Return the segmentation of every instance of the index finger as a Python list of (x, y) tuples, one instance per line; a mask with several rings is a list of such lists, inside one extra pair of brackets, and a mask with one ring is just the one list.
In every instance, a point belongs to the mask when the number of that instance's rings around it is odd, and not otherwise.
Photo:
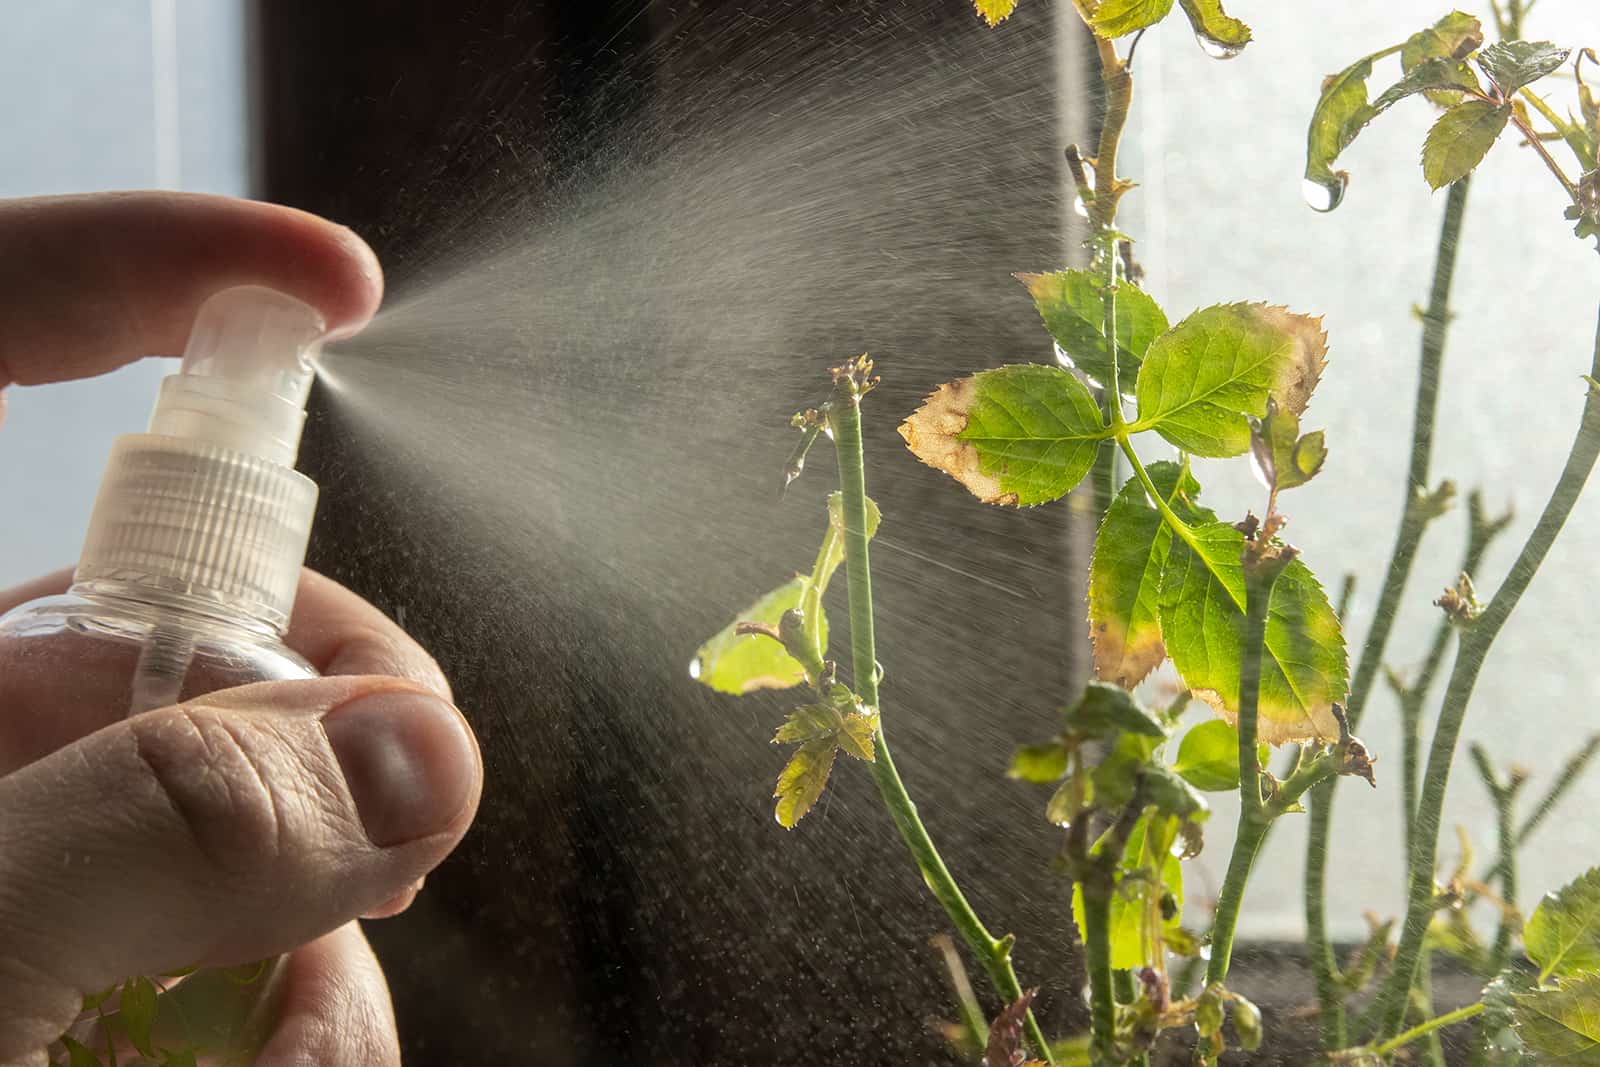
[(7, 301), (6, 328), (0, 332), (0, 389), (14, 382), (26, 385), (99, 375), (145, 355), (180, 355), (198, 306), (215, 291), (239, 285), (261, 285), (289, 294), (320, 310), (331, 334), (351, 334), (372, 318), (382, 294), (382, 275), (372, 251), (351, 230), (292, 208), (219, 196), (163, 192), (127, 192), (0, 201), (0, 291)]

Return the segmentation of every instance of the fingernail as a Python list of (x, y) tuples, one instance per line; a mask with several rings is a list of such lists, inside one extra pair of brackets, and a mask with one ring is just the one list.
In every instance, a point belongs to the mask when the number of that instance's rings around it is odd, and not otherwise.
[(332, 710), (323, 720), (323, 727), (339, 762), (369, 839), (378, 847), (389, 847), (444, 831), (468, 803), (478, 772), (476, 748), (459, 713), (449, 704), (429, 694), (407, 690), (392, 690), (363, 696)]

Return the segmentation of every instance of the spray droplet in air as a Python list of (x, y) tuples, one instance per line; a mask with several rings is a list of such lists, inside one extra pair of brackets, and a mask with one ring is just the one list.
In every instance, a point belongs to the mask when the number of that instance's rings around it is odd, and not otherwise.
[(1243, 44), (1233, 45), (1211, 39), (1197, 33), (1196, 40), (1203, 53), (1214, 59), (1225, 60), (1235, 58), (1245, 49)]
[(1347, 177), (1341, 173), (1336, 175), (1331, 183), (1326, 184), (1309, 178), (1302, 181), (1302, 195), (1308, 205), (1319, 212), (1328, 212), (1334, 210), (1342, 201), (1347, 185)]
[(692, 680), (697, 680), (701, 677), (702, 667), (700, 658), (698, 656), (691, 661), (688, 670), (689, 675)]

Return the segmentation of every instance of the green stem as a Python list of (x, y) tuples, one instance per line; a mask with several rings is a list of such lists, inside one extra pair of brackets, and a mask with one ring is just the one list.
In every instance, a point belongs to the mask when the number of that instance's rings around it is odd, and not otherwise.
[[(1407, 914), (1391, 975), (1378, 996), (1380, 1032), (1396, 1032), (1403, 1016), (1406, 992), (1414, 980), (1424, 936), (1434, 908), (1434, 872), (1444, 799), (1455, 748), (1474, 687), (1491, 646), (1539, 569), (1575, 504), (1600, 454), (1600, 400), (1592, 387), (1586, 397), (1580, 425), (1557, 483), (1505, 580), (1478, 620), (1463, 632), (1434, 735), (1416, 819), (1417, 831), (1410, 854)], [(1600, 327), (1598, 323), (1590, 376), (1600, 376)]]
[[(1352, 684), (1348, 710), (1351, 729), (1356, 729), (1383, 657), (1428, 516), (1415, 503), (1418, 493), (1426, 491), (1431, 461), (1439, 382), (1450, 314), (1448, 306), (1469, 183), (1465, 178), (1450, 187), (1437, 247), (1433, 280), (1424, 320), (1410, 457), (1402, 513), (1373, 621), (1363, 645)], [(1337, 978), (1338, 970), (1326, 924), (1327, 857), (1331, 834), (1335, 779), (1318, 789), (1313, 797), (1307, 848), (1305, 893), (1308, 951), (1316, 983), (1324, 1047), (1331, 1052), (1348, 1044), (1344, 999)]]
[(1388, 1056), (1411, 1042), (1457, 1022), (1472, 1018), (1482, 1013), (1485, 1009), (1484, 1003), (1478, 1002), (1452, 1011), (1428, 1020), (1374, 1047), (1373, 1052), (1380, 1057)]
[[(835, 387), (829, 417), (834, 433), (843, 506), (853, 682), (859, 695), (869, 705), (879, 708), (860, 410), (860, 391), (854, 379), (842, 374)], [(996, 939), (986, 928), (960, 890), (929, 835), (896, 768), (880, 721), (872, 775), (894, 824), (904, 840), (924, 880), (1001, 997), (1009, 1004), (1023, 996), (1010, 956), (1012, 938)], [(1024, 1020), (1027, 1034), (1041, 1060), (1054, 1064), (1049, 1047), (1031, 1009)]]
[(1090, 993), (1091, 1052), (1096, 1066), (1111, 1062), (1115, 1025), (1114, 980), (1111, 963), (1110, 934), (1110, 916), (1111, 892), (1093, 892), (1086, 883), (1082, 896), (1083, 902), (1086, 968)]
[(1246, 614), (1243, 638), (1239, 706), (1237, 726), (1240, 779), (1240, 812), (1235, 842), (1217, 904), (1206, 981), (1208, 986), (1226, 982), (1239, 910), (1252, 867), (1272, 817), (1263, 802), (1257, 750), (1260, 677), (1267, 619), (1272, 587), (1283, 566), (1279, 561), (1255, 562), (1245, 560)]
[(1498, 856), (1493, 870), (1501, 882), (1501, 915), (1486, 971), (1491, 976), (1500, 972), (1509, 957), (1511, 943), (1517, 925), (1516, 914), (1517, 883), (1516, 860), (1515, 798), (1523, 781), (1515, 772), (1503, 783), (1495, 773), (1488, 751), (1480, 744), (1475, 743), (1468, 747), (1470, 755), (1495, 806)]

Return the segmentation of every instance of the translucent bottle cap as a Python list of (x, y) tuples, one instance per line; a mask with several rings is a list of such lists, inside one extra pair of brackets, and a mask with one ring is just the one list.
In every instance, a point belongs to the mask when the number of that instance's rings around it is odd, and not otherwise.
[(202, 599), (218, 610), (238, 612), (279, 627), (288, 623), (318, 492), (314, 483), (293, 470), (324, 323), (315, 309), (287, 295), (250, 285), (221, 291), (207, 300), (198, 312), (179, 373), (164, 379), (147, 434), (119, 438), (103, 478), (76, 575), (78, 580), (111, 579)]

